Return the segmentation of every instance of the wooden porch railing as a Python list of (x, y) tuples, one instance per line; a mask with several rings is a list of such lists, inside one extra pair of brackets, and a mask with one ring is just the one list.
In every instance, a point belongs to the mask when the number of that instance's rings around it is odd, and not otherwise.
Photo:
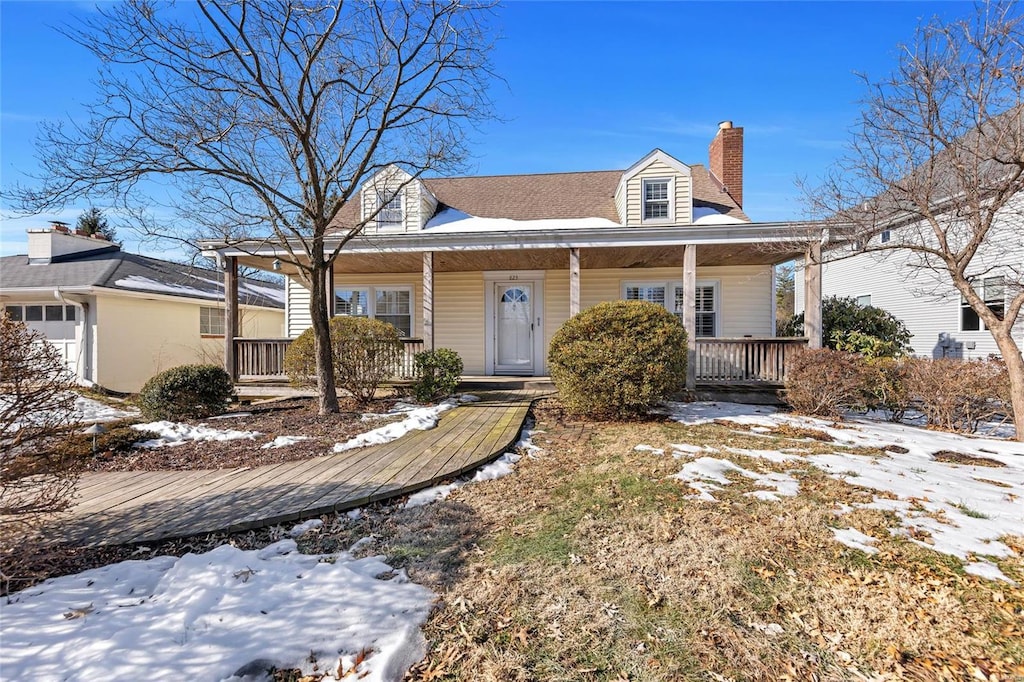
[[(284, 371), (284, 362), (285, 352), (293, 339), (257, 339), (236, 337), (234, 341), (235, 349), (235, 375), (240, 380), (286, 380), (287, 376)], [(413, 356), (423, 350), (423, 340), (419, 338), (402, 339), (404, 351), (396, 368), (395, 379), (414, 379)]]
[(782, 383), (785, 378), (785, 366), (787, 353), (807, 345), (808, 340), (802, 337), (728, 338), (696, 338), (696, 382), (730, 383), (751, 382)]

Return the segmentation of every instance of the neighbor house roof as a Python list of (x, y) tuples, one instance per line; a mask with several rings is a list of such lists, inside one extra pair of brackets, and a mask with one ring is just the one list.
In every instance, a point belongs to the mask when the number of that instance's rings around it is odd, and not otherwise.
[[(216, 271), (185, 264), (176, 263), (123, 252), (115, 248), (57, 257), (48, 263), (30, 263), (27, 255), (17, 255), (0, 258), (0, 291), (24, 289), (90, 287), (223, 301), (223, 275)], [(284, 308), (284, 285), (244, 278), (239, 278), (239, 303), (246, 305), (275, 308)]]

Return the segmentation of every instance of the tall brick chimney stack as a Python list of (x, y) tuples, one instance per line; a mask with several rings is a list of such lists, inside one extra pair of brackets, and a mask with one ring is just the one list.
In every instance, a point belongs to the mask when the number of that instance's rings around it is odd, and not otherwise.
[(724, 121), (719, 124), (719, 130), (709, 146), (709, 168), (712, 179), (722, 190), (730, 195), (741, 209), (743, 205), (743, 127), (733, 127), (732, 121)]

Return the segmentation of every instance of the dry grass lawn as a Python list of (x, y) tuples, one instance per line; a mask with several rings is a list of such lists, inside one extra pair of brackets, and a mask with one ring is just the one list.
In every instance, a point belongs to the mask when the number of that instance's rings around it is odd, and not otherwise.
[[(670, 451), (670, 442), (825, 453), (835, 448), (807, 433), (760, 436), (717, 424), (691, 427), (661, 422), (595, 425), (581, 430), (561, 425), (557, 405), (549, 402), (537, 409), (541, 456), (523, 459), (512, 476), (463, 488), (448, 500), (396, 513), (369, 512), (347, 529), (351, 539), (373, 533), (374, 541), (365, 551), (383, 553), (443, 597), (426, 628), (430, 653), (408, 676), (414, 680), (713, 680), (1024, 679), (1024, 590), (964, 574), (959, 561), (889, 535), (887, 528), (898, 523), (886, 513), (860, 509), (839, 520), (834, 504), (871, 499), (866, 493), (804, 465), (799, 472), (801, 494), (774, 503), (743, 496), (751, 484), (739, 477), (710, 503), (688, 499), (689, 489), (669, 476), (682, 468), (680, 460), (633, 450), (641, 442)], [(870, 556), (834, 541), (830, 528), (851, 525), (878, 538), (879, 554)], [(1024, 561), (999, 562), (1006, 574), (1024, 582)], [(757, 466), (793, 470), (758, 459)], [(1008, 542), (1024, 550), (1024, 539), (1010, 537)], [(738, 456), (729, 456), (742, 466), (754, 464)]]

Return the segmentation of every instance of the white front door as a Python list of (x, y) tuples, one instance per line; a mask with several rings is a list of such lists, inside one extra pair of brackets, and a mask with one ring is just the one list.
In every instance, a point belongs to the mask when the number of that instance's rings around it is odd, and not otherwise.
[(494, 370), (496, 374), (518, 374), (531, 375), (534, 371), (535, 350), (534, 335), (534, 284), (530, 282), (493, 283), (494, 319)]

